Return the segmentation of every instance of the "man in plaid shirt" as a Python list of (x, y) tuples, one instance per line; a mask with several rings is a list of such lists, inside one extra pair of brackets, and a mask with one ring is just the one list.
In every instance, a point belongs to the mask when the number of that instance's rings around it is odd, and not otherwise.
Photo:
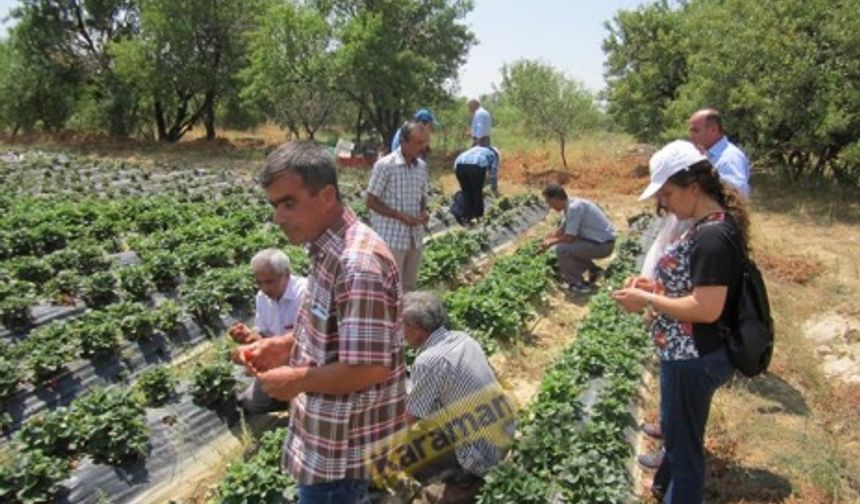
[(367, 206), (371, 211), (371, 224), (391, 249), (401, 275), (404, 291), (415, 291), (423, 247), (424, 227), (430, 218), (426, 210), (429, 179), (426, 163), (418, 156), (429, 144), (430, 132), (429, 127), (418, 121), (409, 121), (400, 130), (401, 143), (399, 148), (376, 162), (372, 171), (367, 192)]
[(405, 400), (406, 396), (399, 275), (390, 250), (373, 230), (356, 219), (355, 214), (341, 203), (333, 158), (311, 141), (287, 143), (271, 153), (258, 177), (274, 210), (274, 220), (293, 244), (308, 244), (312, 263), (305, 297), (293, 334), (263, 340), (242, 348), (239, 355), (270, 397), (291, 402), (290, 428), (284, 443), (282, 466), (297, 480), (299, 504), (324, 502), (353, 503), (365, 500), (370, 478), (368, 461), (372, 446), (405, 426)]

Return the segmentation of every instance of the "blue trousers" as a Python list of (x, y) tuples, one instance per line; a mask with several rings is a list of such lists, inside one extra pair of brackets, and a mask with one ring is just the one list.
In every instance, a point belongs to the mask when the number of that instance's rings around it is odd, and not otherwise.
[(704, 498), (705, 467), (704, 438), (711, 401), (716, 390), (730, 379), (734, 369), (724, 348), (696, 359), (672, 361), (661, 361), (660, 367), (661, 411), (661, 425), (666, 453), (664, 460), (654, 477), (654, 486), (664, 491), (664, 504), (701, 504)]
[(369, 481), (365, 480), (345, 479), (334, 481), (309, 485), (298, 485), (297, 491), (298, 497), (298, 504), (359, 504), (367, 501), (369, 486)]

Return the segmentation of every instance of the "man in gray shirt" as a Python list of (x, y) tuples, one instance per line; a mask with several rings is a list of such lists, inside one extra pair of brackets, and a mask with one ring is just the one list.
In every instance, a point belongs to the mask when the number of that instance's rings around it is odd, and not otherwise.
[[(616, 236), (615, 228), (604, 212), (592, 201), (580, 198), (569, 198), (564, 188), (557, 184), (548, 184), (542, 194), (548, 206), (559, 212), (565, 212), (563, 221), (560, 227), (542, 241), (542, 250), (555, 246), (559, 267), (564, 280), (573, 293), (582, 294), (590, 292), (591, 288), (604, 271), (592, 261), (595, 259), (607, 257), (613, 252)], [(584, 273), (588, 273), (588, 279), (583, 278)]]
[(423, 483), (440, 479), (449, 484), (469, 486), (499, 462), (512, 442), (515, 431), (514, 410), (499, 384), (480, 345), (465, 332), (446, 330), (444, 323), (446, 313), (439, 297), (429, 291), (417, 291), (406, 294), (403, 299), (403, 324), (405, 341), (418, 352), (411, 371), (411, 389), (407, 401), (407, 417), (410, 424), (421, 423), (415, 427), (424, 434), (413, 440), (413, 445), (421, 439), (434, 439), (419, 450), (425, 460), (416, 461), (416, 467), (411, 473)]

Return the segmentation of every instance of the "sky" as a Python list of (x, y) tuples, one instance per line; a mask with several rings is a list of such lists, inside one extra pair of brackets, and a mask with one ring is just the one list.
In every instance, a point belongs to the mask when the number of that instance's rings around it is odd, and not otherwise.
[(594, 92), (604, 88), (602, 42), (608, 33), (604, 26), (620, 9), (633, 9), (646, 2), (636, 0), (477, 0), (473, 11), (467, 16), (466, 21), (478, 39), (478, 44), (471, 49), (466, 63), (460, 71), (460, 94), (471, 97), (492, 92), (494, 83), (497, 87), (501, 80), (501, 69), (504, 64), (513, 62), (520, 58), (541, 59), (583, 83)]
[[(466, 22), (478, 39), (478, 44), (471, 48), (466, 64), (461, 68), (459, 94), (471, 97), (489, 93), (501, 82), (501, 66), (521, 58), (541, 59), (578, 80), (594, 92), (604, 88), (603, 68), (604, 56), (601, 48), (602, 40), (608, 35), (603, 22), (610, 20), (619, 9), (631, 9), (643, 3), (643, 0), (476, 0), (474, 10), (466, 17)], [(17, 1), (18, 0), (0, 0), (0, 24)], [(0, 28), (0, 36), (4, 36), (9, 23), (4, 23)]]

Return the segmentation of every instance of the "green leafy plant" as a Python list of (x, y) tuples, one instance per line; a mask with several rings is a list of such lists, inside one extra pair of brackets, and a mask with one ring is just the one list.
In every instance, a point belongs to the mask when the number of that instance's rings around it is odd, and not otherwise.
[(84, 452), (91, 456), (98, 463), (120, 464), (141, 457), (147, 453), (149, 446), (148, 434), (143, 407), (135, 401), (129, 391), (120, 390), (116, 388), (93, 389), (85, 396), (74, 401), (72, 408), (73, 423), (82, 442)]
[(157, 407), (166, 403), (173, 395), (175, 391), (176, 383), (168, 368), (164, 366), (155, 366), (144, 371), (138, 379), (135, 386), (143, 394), (147, 406)]
[(146, 306), (140, 303), (126, 302), (121, 302), (109, 306), (106, 312), (110, 315), (111, 323), (119, 328), (119, 332), (126, 338), (134, 341), (145, 340), (153, 335), (158, 319), (158, 313)]
[(60, 407), (53, 411), (37, 415), (28, 421), (18, 432), (16, 436), (17, 440), (25, 446), (28, 452), (39, 451), (53, 457), (68, 458), (77, 453), (82, 448), (82, 438), (70, 409), (65, 407)]
[(0, 319), (5, 327), (13, 331), (24, 329), (29, 326), (32, 321), (30, 307), (34, 302), (33, 298), (15, 296), (11, 296), (0, 302)]
[(182, 315), (182, 311), (177, 303), (172, 300), (165, 300), (154, 310), (155, 320), (155, 324), (157, 328), (167, 334), (177, 334), (182, 326), (181, 319)]
[(37, 450), (24, 452), (7, 457), (0, 462), (0, 501), (16, 504), (43, 503), (52, 502), (60, 489), (60, 483), (70, 475), (70, 468), (68, 462), (49, 456)]
[(138, 265), (125, 267), (119, 270), (120, 285), (123, 291), (127, 294), (128, 298), (136, 300), (147, 300), (153, 285), (149, 273), (148, 268)]
[(61, 299), (64, 297), (75, 296), (78, 292), (83, 281), (79, 275), (73, 270), (63, 270), (58, 273), (49, 281), (45, 285), (44, 292), (55, 299)]
[(78, 355), (79, 347), (79, 341), (75, 332), (71, 330), (64, 322), (55, 322), (34, 329), (26, 341), (20, 344), (21, 348), (18, 353), (26, 357), (27, 366), (33, 373), (36, 382), (44, 382), (54, 377), (70, 362)]
[(170, 291), (178, 285), (181, 279), (181, 271), (179, 262), (175, 255), (165, 252), (159, 252), (147, 258), (144, 266), (148, 269), (151, 279), (159, 291)]
[(85, 357), (95, 358), (113, 355), (119, 345), (119, 325), (104, 312), (94, 311), (89, 313), (77, 321), (70, 323), (68, 327), (75, 335), (76, 339), (80, 342), (81, 354)]
[(196, 403), (205, 406), (214, 406), (228, 402), (235, 397), (236, 380), (233, 374), (233, 366), (226, 362), (220, 362), (206, 366), (198, 366), (194, 372), (189, 390)]
[(280, 428), (276, 430), (264, 433), (259, 441), (256, 452), (245, 460), (231, 463), (228, 467), (226, 475), (217, 488), (214, 502), (218, 504), (241, 504), (294, 502), (296, 495), (296, 486), (291, 477), (283, 473), (280, 469), (280, 458), (283, 440), (286, 435), (286, 428)]
[(485, 232), (471, 233), (459, 230), (431, 240), (425, 247), (418, 279), (419, 284), (423, 287), (428, 287), (444, 283), (451, 285), (455, 283), (459, 272), (463, 265), (478, 255), (482, 248), (486, 246), (488, 240)]
[(31, 282), (40, 285), (50, 280), (54, 273), (53, 268), (44, 260), (32, 257), (19, 258), (13, 265), (12, 263), (13, 273), (17, 279)]
[(110, 271), (95, 273), (84, 280), (81, 290), (81, 295), (84, 301), (91, 307), (103, 307), (117, 300), (116, 287), (116, 279)]
[[(610, 295), (611, 289), (619, 287), (627, 274), (633, 271), (638, 247), (633, 244), (622, 242), (607, 276), (608, 288), (593, 296), (589, 304), (589, 315), (580, 323), (576, 339), (545, 374), (536, 399), (526, 411), (522, 412), (519, 424), (520, 433), (510, 457), (488, 474), (478, 502), (483, 504), (517, 502), (624, 502), (629, 495), (631, 482), (626, 470), (631, 451), (624, 437), (624, 430), (632, 421), (626, 408), (636, 394), (641, 362), (647, 354), (649, 341), (640, 317), (620, 311)], [(589, 389), (596, 390), (597, 398), (589, 413), (581, 403), (582, 394)]]
[(18, 385), (22, 378), (21, 373), (21, 368), (16, 360), (7, 359), (4, 355), (0, 359), (0, 400), (4, 399), (12, 395), (17, 390)]

